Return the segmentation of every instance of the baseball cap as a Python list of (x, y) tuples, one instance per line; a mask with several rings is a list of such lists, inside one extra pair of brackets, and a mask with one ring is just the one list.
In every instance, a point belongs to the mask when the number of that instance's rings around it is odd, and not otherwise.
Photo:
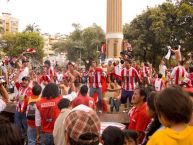
[[(65, 129), (66, 132), (70, 138), (77, 142), (81, 143), (88, 144), (99, 141), (100, 129), (100, 120), (95, 111), (88, 107), (84, 105), (80, 105), (76, 107), (75, 107), (68, 115), (64, 121)], [(80, 138), (82, 135), (86, 135), (87, 134), (92, 134), (91, 137), (86, 139)]]

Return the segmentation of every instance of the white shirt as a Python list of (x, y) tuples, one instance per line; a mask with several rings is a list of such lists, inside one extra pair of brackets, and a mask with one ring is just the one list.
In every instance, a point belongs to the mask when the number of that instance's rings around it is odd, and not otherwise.
[(21, 71), (18, 78), (20, 80), (18, 80), (20, 84), (22, 82), (22, 78), (29, 75), (29, 68), (27, 67), (25, 67), (23, 71)]
[(0, 100), (0, 112), (4, 110), (6, 106), (6, 104), (1, 98)]
[(37, 127), (41, 126), (41, 118), (39, 110), (38, 111), (37, 107), (35, 107), (35, 124)]
[(58, 81), (62, 81), (63, 79), (63, 74), (61, 73), (57, 73), (57, 77)]
[(166, 73), (167, 67), (165, 65), (160, 65), (159, 68), (159, 73), (162, 74), (162, 75), (164, 78)]
[(65, 95), (62, 97), (65, 98), (71, 101), (72, 101), (77, 97), (78, 93), (73, 91), (74, 92), (69, 93), (71, 94)]
[(61, 112), (57, 118), (55, 122), (54, 127), (53, 133), (54, 141), (55, 145), (66, 145), (64, 140), (65, 136), (64, 132), (65, 128), (65, 126), (63, 124), (64, 121), (67, 116), (70, 112), (72, 110), (68, 109), (65, 109), (65, 108), (61, 110)]
[(119, 76), (121, 76), (122, 67), (119, 63), (119, 65), (116, 65), (115, 68), (115, 74)]

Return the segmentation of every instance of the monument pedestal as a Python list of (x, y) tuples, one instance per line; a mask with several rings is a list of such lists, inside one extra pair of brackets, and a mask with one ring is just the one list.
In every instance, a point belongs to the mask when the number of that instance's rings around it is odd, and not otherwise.
[(110, 58), (116, 58), (120, 57), (120, 53), (122, 50), (122, 38), (111, 38), (106, 40), (108, 41), (106, 42), (107, 46), (107, 57)]

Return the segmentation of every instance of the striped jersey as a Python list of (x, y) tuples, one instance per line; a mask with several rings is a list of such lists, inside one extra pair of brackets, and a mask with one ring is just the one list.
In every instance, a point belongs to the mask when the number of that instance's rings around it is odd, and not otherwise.
[(185, 76), (186, 76), (186, 71), (184, 67), (182, 66), (178, 66), (174, 67), (174, 68), (172, 72), (171, 76), (174, 80), (174, 84), (176, 85), (180, 85), (183, 81)]
[(90, 87), (97, 88), (101, 88), (102, 86), (102, 80), (103, 72), (102, 68), (97, 68), (94, 70), (95, 69), (91, 69), (89, 72), (89, 83)]
[(156, 78), (154, 83), (155, 91), (159, 92), (160, 91), (161, 91), (163, 87), (163, 83), (164, 84), (162, 79), (158, 78)]
[(127, 68), (123, 68), (121, 73), (122, 79), (122, 89), (129, 91), (134, 91), (136, 84), (135, 80), (136, 78), (139, 79), (139, 75), (137, 71), (134, 67), (132, 67), (128, 69)]

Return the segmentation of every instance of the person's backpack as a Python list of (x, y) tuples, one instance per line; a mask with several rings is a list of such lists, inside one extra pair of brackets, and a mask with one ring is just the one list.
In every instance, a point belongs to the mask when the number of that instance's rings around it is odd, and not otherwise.
[(26, 114), (26, 116), (28, 120), (32, 120), (35, 121), (35, 112), (37, 99), (32, 99), (30, 96), (28, 103)]

